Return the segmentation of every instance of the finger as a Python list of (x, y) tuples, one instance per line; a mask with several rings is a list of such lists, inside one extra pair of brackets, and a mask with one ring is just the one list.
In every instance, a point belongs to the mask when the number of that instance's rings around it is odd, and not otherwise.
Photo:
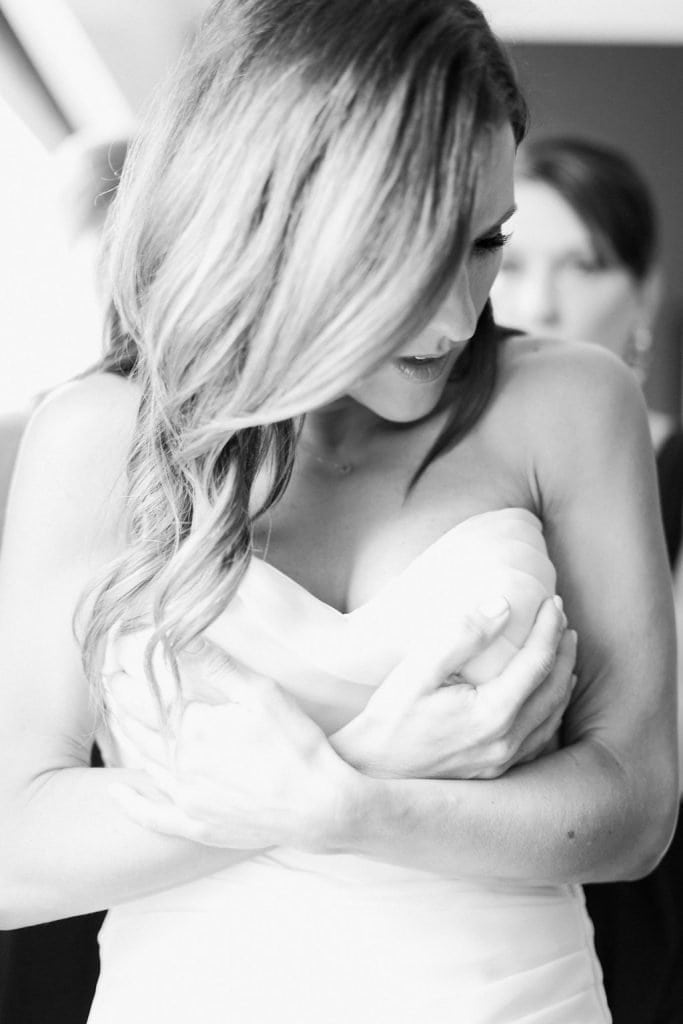
[(509, 618), (511, 608), (506, 598), (500, 595), (493, 595), (477, 608), (456, 622), (450, 635), (430, 645), (429, 649), (421, 647), (411, 652), (385, 679), (372, 699), (379, 694), (392, 699), (399, 693), (413, 699), (440, 688), (449, 676), (457, 675), (463, 666), (474, 657), (486, 649), (503, 630)]
[(516, 765), (530, 762), (535, 760), (542, 755), (559, 746), (557, 739), (566, 709), (556, 712), (553, 716), (538, 727), (519, 748), (515, 756), (511, 758), (506, 770)]
[(520, 739), (517, 751), (510, 762), (515, 763), (532, 758), (542, 751), (557, 732), (571, 700), (577, 682), (574, 673), (576, 654), (576, 634), (572, 631), (567, 631), (561, 639), (555, 664), (542, 686), (535, 691), (520, 711), (515, 727), (516, 732)]
[(576, 678), (575, 673), (577, 650), (577, 633), (572, 630), (566, 630), (560, 639), (553, 668), (539, 687), (533, 691), (522, 709), (528, 720), (531, 728), (535, 728), (558, 713), (563, 714), (570, 702), (574, 689)]
[(543, 602), (527, 639), (499, 676), (486, 683), (482, 691), (493, 705), (504, 709), (513, 719), (529, 698), (549, 677), (555, 664), (566, 625), (566, 619), (559, 603), (549, 599)]
[(113, 783), (107, 788), (111, 797), (130, 819), (147, 830), (188, 839), (201, 843), (201, 837), (205, 830), (204, 824), (192, 818), (172, 803), (165, 800), (154, 800), (121, 783)]
[[(534, 761), (543, 754), (547, 753), (550, 742), (558, 736), (565, 715), (570, 702), (570, 699), (565, 706), (560, 707), (536, 729), (531, 732), (520, 746), (516, 756), (511, 760), (510, 768), (514, 764), (520, 764), (530, 761)], [(572, 684), (571, 693), (575, 687), (575, 676), (573, 676), (574, 683)]]

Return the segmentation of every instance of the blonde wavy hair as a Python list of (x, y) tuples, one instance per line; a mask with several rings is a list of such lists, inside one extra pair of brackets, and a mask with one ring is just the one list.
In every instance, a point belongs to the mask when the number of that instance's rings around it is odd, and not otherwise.
[[(160, 644), (171, 662), (226, 607), (239, 584), (252, 552), (252, 522), (284, 492), (291, 470), (300, 416), (338, 396), (422, 330), (444, 299), (465, 254), (479, 161), (492, 128), (508, 120), (519, 139), (527, 116), (508, 61), (478, 8), (467, 0), (219, 0), (156, 101), (126, 162), (108, 234), (108, 269), (112, 292), (111, 349), (100, 368), (131, 371), (142, 389), (137, 431), (128, 466), (127, 547), (87, 594), (88, 615), (82, 641), (87, 672), (96, 682), (103, 642), (114, 625), (127, 631), (152, 622), (147, 668), (153, 686), (152, 653)], [(268, 481), (257, 508), (253, 486)]]

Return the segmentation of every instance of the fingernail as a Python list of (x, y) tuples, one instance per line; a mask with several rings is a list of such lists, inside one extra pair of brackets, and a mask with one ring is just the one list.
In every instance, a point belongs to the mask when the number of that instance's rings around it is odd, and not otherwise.
[(510, 606), (506, 598), (499, 595), (486, 598), (479, 606), (479, 611), (484, 617), (492, 619), (500, 618), (509, 612)]
[(578, 681), (578, 676), (574, 673), (571, 678), (571, 690), (573, 691)]
[(562, 598), (558, 595), (555, 595), (552, 600), (554, 604), (558, 611), (563, 612), (564, 607)]

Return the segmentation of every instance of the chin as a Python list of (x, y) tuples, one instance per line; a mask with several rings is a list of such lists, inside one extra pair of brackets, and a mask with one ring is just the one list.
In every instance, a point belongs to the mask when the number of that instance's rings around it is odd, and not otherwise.
[(352, 398), (379, 417), (389, 422), (400, 423), (417, 422), (434, 412), (441, 400), (445, 386), (444, 382), (437, 385), (422, 386), (419, 392), (414, 385), (400, 385), (394, 389), (385, 388), (371, 390), (375, 393), (359, 389)]
[[(402, 423), (416, 422), (432, 414), (441, 402), (456, 357), (452, 354), (443, 364), (436, 377), (434, 367), (409, 368), (408, 373), (398, 368), (395, 361), (384, 365), (380, 371), (367, 378), (349, 394), (352, 398), (379, 417), (389, 422)], [(410, 360), (399, 360), (406, 363)]]

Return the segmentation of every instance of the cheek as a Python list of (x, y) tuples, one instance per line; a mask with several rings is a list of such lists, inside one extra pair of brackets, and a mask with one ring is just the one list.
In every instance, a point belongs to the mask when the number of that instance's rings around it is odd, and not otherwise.
[(525, 279), (522, 275), (509, 273), (503, 269), (497, 274), (491, 288), (491, 296), (497, 320), (505, 322), (515, 323), (519, 315), (519, 298), (525, 285)]
[(481, 258), (475, 258), (470, 265), (469, 276), (472, 301), (479, 315), (481, 312), (491, 292), (492, 286), (498, 275), (502, 261), (502, 253), (498, 252)]
[(576, 339), (594, 342), (609, 348), (619, 354), (623, 354), (636, 323), (636, 309), (630, 283), (619, 279), (597, 279), (584, 281), (568, 282), (563, 290), (563, 315), (567, 335)]

